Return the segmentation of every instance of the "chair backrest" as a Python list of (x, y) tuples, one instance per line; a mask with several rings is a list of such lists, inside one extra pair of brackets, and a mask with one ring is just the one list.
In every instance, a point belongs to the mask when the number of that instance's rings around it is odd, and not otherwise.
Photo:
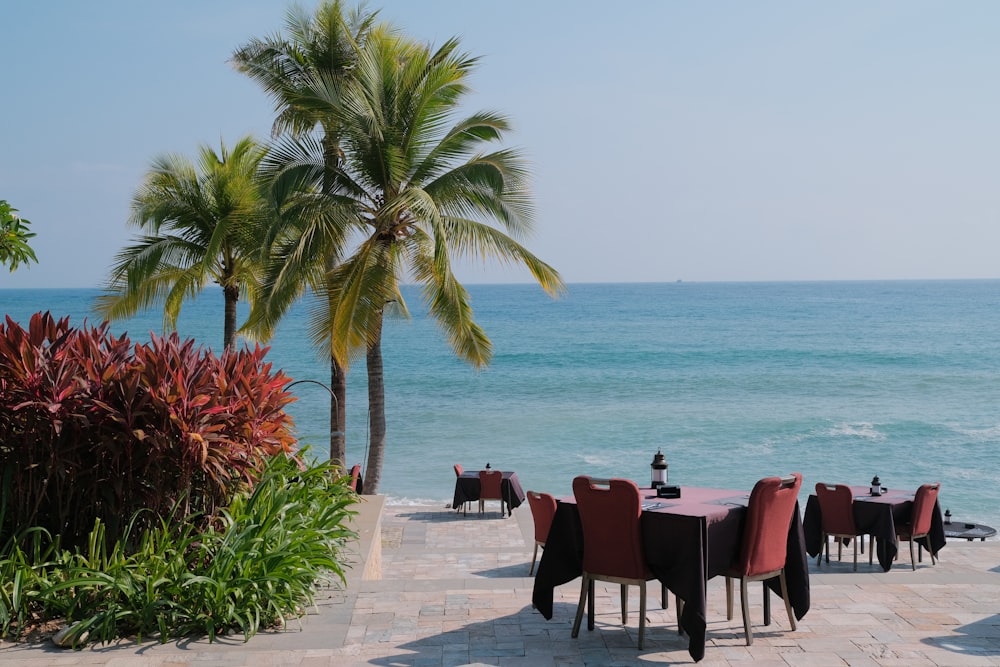
[(360, 474), (361, 468), (360, 464), (355, 464), (352, 468), (350, 472), (351, 478), (350, 482), (350, 486), (351, 490), (357, 492), (359, 491), (358, 487), (360, 482)]
[(740, 560), (735, 566), (740, 575), (749, 576), (775, 571), (783, 567), (786, 560), (787, 542), (791, 521), (802, 480), (801, 473), (793, 473), (786, 477), (770, 477), (759, 480), (750, 494), (744, 528)]
[(590, 573), (637, 579), (645, 578), (646, 570), (642, 544), (640, 519), (641, 511), (641, 497), (637, 486), (632, 480), (615, 478), (607, 480), (597, 479), (586, 476), (577, 476), (572, 483), (583, 530), (583, 569)]
[(911, 518), (911, 535), (927, 535), (930, 531), (933, 511), (937, 501), (940, 483), (920, 485), (915, 494)]
[(453, 464), (455, 465), (453, 467), (457, 478), (461, 476), (463, 472), (463, 467), (459, 464)]
[(482, 470), (479, 472), (480, 486), (480, 499), (485, 500), (502, 500), (501, 484), (502, 482), (502, 472), (498, 470)]
[(817, 483), (815, 489), (820, 508), (822, 529), (824, 533), (840, 535), (856, 535), (855, 523), (853, 513), (853, 492), (849, 486), (842, 484)]
[(557, 506), (555, 498), (550, 494), (531, 491), (530, 490), (526, 493), (532, 515), (534, 524), (534, 537), (536, 542), (545, 543), (548, 535), (552, 520), (556, 510)]

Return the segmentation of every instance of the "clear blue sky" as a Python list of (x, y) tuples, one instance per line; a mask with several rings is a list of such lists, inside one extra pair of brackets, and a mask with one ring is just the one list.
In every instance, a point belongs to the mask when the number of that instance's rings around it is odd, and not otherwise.
[[(458, 35), (466, 51), (482, 56), (464, 112), (495, 108), (511, 116), (516, 128), (507, 143), (523, 148), (533, 161), (538, 230), (527, 246), (573, 282), (978, 278), (1000, 278), (1000, 3), (983, 1), (713, 2), (476, 2), (468, 0), (384, 0), (368, 4), (412, 36), (436, 43)], [(39, 264), (0, 275), (0, 287), (100, 286), (115, 253), (135, 231), (126, 226), (130, 199), (154, 156), (168, 151), (193, 156), (201, 143), (234, 142), (246, 133), (267, 139), (274, 109), (258, 87), (227, 64), (232, 51), (248, 39), (282, 31), (288, 3), (272, 0), (175, 0), (163, 2), (49, 0), (1, 4), (5, 61), (0, 69), (0, 194), (32, 222)], [(523, 282), (527, 276), (509, 267), (476, 267), (460, 272), (466, 282)]]

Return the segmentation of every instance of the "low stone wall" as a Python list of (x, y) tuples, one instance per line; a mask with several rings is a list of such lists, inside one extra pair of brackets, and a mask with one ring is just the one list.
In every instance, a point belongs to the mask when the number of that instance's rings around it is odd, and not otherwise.
[(381, 538), (382, 514), (385, 503), (385, 495), (362, 495), (359, 502), (354, 508), (357, 512), (349, 527), (358, 534), (358, 539), (349, 546), (347, 553), (349, 567), (346, 571), (347, 588), (350, 590), (353, 583), (366, 580), (379, 580), (382, 576), (382, 542)]

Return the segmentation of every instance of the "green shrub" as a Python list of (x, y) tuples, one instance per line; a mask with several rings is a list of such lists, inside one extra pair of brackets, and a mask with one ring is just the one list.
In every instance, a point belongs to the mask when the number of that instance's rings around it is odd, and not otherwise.
[(109, 544), (118, 540), (127, 528), (123, 520), (144, 508), (150, 510), (134, 519), (144, 526), (156, 526), (156, 520), (174, 512), (175, 520), (186, 521), (189, 515), (212, 516), (242, 486), (255, 482), (268, 455), (290, 451), (294, 443), (291, 418), (282, 409), (294, 398), (283, 389), (290, 379), (263, 361), (267, 348), (227, 352), (219, 357), (173, 335), (133, 346), (127, 336), (114, 337), (105, 325), (73, 329), (65, 318), (56, 322), (48, 312), (33, 315), (26, 330), (9, 318), (0, 327), (0, 537), (21, 534), (30, 526), (44, 529), (68, 547), (85, 545), (89, 530), (99, 521)]
[[(83, 548), (64, 550), (42, 530), (31, 530), (29, 539), (11, 540), (0, 558), (0, 635), (18, 635), (31, 620), (61, 618), (74, 625), (71, 639), (82, 642), (108, 642), (120, 637), (158, 635), (161, 641), (198, 634), (214, 639), (217, 634), (240, 630), (247, 640), (260, 629), (300, 614), (312, 601), (318, 585), (344, 579), (340, 553), (346, 541), (356, 536), (346, 526), (357, 497), (326, 463), (304, 468), (295, 459), (280, 454), (269, 458), (262, 476), (251, 491), (236, 493), (229, 507), (204, 530), (165, 518), (131, 536), (140, 522), (132, 520), (121, 539), (106, 547), (103, 524), (98, 520)], [(126, 550), (125, 542), (138, 545)]]

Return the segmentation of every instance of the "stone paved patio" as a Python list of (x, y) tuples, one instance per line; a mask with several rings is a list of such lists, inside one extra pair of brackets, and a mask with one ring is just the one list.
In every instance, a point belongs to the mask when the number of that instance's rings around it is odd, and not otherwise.
[[(579, 579), (556, 589), (554, 618), (548, 622), (530, 607), (532, 579), (527, 576), (533, 542), (531, 517), (527, 506), (516, 509), (512, 518), (502, 519), (498, 511), (463, 515), (442, 507), (389, 506), (381, 514), (382, 579), (352, 582), (347, 591), (326, 590), (316, 609), (283, 632), (262, 633), (243, 644), (241, 636), (213, 644), (201, 641), (160, 645), (126, 643), (73, 652), (45, 646), (9, 646), (0, 648), (3, 665), (293, 665), (307, 667), (325, 665), (505, 665), (654, 665), (691, 663), (684, 638), (677, 635), (675, 610), (650, 609), (645, 650), (636, 650), (637, 617), (634, 610), (626, 627), (621, 626), (617, 586), (598, 588), (596, 630), (569, 638), (579, 590)], [(1000, 665), (1000, 542), (951, 542), (935, 567), (926, 560), (912, 572), (906, 549), (888, 574), (862, 560), (854, 574), (849, 561), (811, 566), (811, 610), (792, 633), (778, 603), (770, 627), (763, 627), (760, 588), (753, 587), (754, 646), (745, 646), (738, 609), (734, 621), (726, 621), (723, 579), (710, 581), (708, 640), (703, 665), (738, 665), (895, 667)], [(631, 588), (630, 610), (638, 609), (638, 591)]]

